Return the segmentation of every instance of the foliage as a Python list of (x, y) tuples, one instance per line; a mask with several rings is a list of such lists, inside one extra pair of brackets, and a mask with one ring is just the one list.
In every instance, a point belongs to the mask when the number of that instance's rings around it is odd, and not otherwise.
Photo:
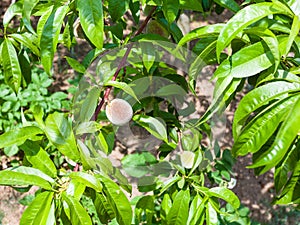
[[(214, 148), (202, 145), (203, 136), (212, 137), (213, 115), (220, 113), (232, 100), (245, 83), (253, 89), (241, 101), (235, 114), (233, 125), (234, 143), (232, 151), (235, 156), (253, 153), (253, 167), (259, 175), (275, 167), (276, 204), (299, 204), (299, 116), (297, 112), (300, 105), (299, 94), (299, 5), (297, 0), (264, 2), (244, 4), (242, 10), (233, 0), (219, 1), (192, 1), (130, 0), (84, 1), (32, 1), (24, 0), (13, 3), (6, 12), (3, 19), (4, 35), (0, 42), (1, 64), (6, 87), (2, 90), (13, 96), (42, 92), (41, 99), (22, 98), (17, 108), (24, 107), (22, 121), (24, 126), (8, 130), (0, 136), (0, 148), (18, 146), (24, 153), (23, 165), (0, 171), (0, 184), (13, 186), (20, 190), (29, 190), (31, 186), (41, 187), (24, 213), (19, 224), (93, 224), (99, 221), (103, 224), (210, 224), (251, 224), (246, 209), (240, 207), (240, 200), (227, 186), (231, 178), (231, 171), (234, 161), (228, 150), (220, 150), (217, 144), (213, 143)], [(128, 155), (121, 160), (124, 171), (112, 164), (108, 157), (114, 148), (115, 138), (122, 127), (114, 127), (101, 110), (113, 89), (114, 95), (126, 100), (132, 105), (134, 115), (129, 125), (141, 129), (146, 134), (158, 140), (156, 155), (149, 153), (145, 145), (135, 153)], [(85, 39), (93, 48), (80, 63), (76, 59), (68, 57), (67, 61), (73, 69), (83, 76), (74, 97), (72, 113), (51, 112), (63, 106), (61, 101), (45, 103), (49, 99), (65, 100), (65, 93), (48, 95), (47, 90), (53, 70), (52, 66), (58, 43), (73, 51), (77, 38)], [(220, 63), (214, 74), (216, 81), (213, 100), (206, 112), (199, 120), (191, 119), (184, 123), (180, 120), (180, 116), (189, 116), (195, 111), (177, 109), (173, 103), (174, 99), (183, 105), (185, 93), (195, 93), (195, 82), (204, 65)], [(197, 28), (184, 36), (176, 22), (182, 10), (208, 11), (212, 9), (219, 11), (221, 6), (237, 13), (225, 24), (215, 24)], [(175, 69), (162, 60), (165, 51), (188, 66), (186, 79)], [(138, 196), (130, 201), (126, 196), (132, 194), (131, 178), (138, 180), (137, 187), (140, 192), (150, 192), (153, 194)], [(127, 20), (127, 11), (131, 13), (134, 24), (127, 37), (123, 36)], [(32, 67), (31, 62), (41, 63), (47, 75), (31, 73)], [(191, 54), (180, 47), (193, 40), (198, 40)], [(11, 26), (10, 21), (16, 16), (22, 20), (18, 27)], [(147, 17), (140, 26), (140, 5)], [(142, 33), (150, 21), (154, 26)], [(37, 19), (37, 26), (31, 24), (31, 18)], [(25, 112), (25, 108), (33, 115), (34, 121)], [(99, 81), (91, 74), (91, 70), (97, 74)], [(12, 104), (8, 98), (4, 104)], [(106, 50), (119, 46), (110, 52)], [(129, 132), (124, 135), (129, 139)]]
[[(53, 80), (48, 77), (47, 74), (37, 69), (33, 69), (31, 81), (25, 89), (19, 89), (17, 93), (12, 91), (7, 84), (3, 83), (0, 86), (0, 94), (1, 92), (0, 100), (1, 104), (0, 121), (0, 132), (8, 131), (22, 126), (22, 121), (26, 120), (30, 121), (34, 121), (32, 110), (35, 107), (40, 107), (44, 113), (50, 113), (54, 111), (61, 110), (70, 110), (70, 100), (67, 99), (67, 94), (61, 92), (49, 93), (47, 88), (52, 84)], [(4, 148), (4, 153), (8, 156), (12, 156), (18, 152), (18, 147), (15, 145), (8, 147)], [(0, 75), (0, 80), (3, 81), (3, 75)]]

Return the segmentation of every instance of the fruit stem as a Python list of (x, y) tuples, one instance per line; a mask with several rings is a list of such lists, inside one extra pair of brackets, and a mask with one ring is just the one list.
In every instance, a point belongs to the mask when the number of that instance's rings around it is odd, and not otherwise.
[[(130, 52), (132, 48), (134, 43), (129, 43), (131, 44), (127, 45), (127, 49), (120, 63), (119, 64), (117, 69), (112, 78), (112, 81), (115, 81), (119, 74), (121, 70), (125, 65)], [(97, 121), (96, 120), (101, 109), (103, 107), (107, 100), (112, 89), (112, 86), (109, 86), (105, 91), (105, 92), (101, 100), (97, 106), (97, 107), (92, 118), (93, 121)], [(142, 33), (152, 16), (152, 15), (155, 11), (157, 7), (155, 6), (150, 12), (149, 14), (138, 29), (133, 36), (134, 37)]]

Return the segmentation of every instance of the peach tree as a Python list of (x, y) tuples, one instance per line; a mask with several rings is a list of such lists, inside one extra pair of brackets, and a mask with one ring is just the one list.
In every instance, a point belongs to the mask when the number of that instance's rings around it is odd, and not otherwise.
[[(0, 134), (0, 148), (16, 146), (25, 154), (20, 165), (0, 171), (0, 184), (12, 186), (17, 190), (26, 192), (33, 186), (40, 187), (24, 213), (19, 224), (183, 224), (251, 224), (247, 213), (240, 205), (239, 198), (229, 189), (234, 161), (233, 157), (252, 153), (253, 163), (249, 167), (261, 174), (273, 168), (276, 193), (275, 204), (299, 204), (299, 116), (298, 111), (300, 106), (299, 93), (300, 6), (297, 0), (247, 1), (240, 5), (232, 0), (198, 1), (172, 0), (118, 0), (34, 1), (25, 0), (13, 2), (4, 14), (0, 43), (0, 63), (5, 82), (16, 94), (32, 83), (31, 70), (40, 65), (50, 77), (54, 75), (53, 62), (59, 45), (73, 51), (79, 39), (83, 39), (92, 47), (80, 62), (74, 57), (65, 57), (80, 80), (72, 97), (73, 109), (66, 113), (64, 109), (49, 114), (39, 105), (21, 108), (22, 127)], [(232, 128), (234, 144), (231, 150), (220, 148), (214, 136), (213, 127), (224, 110), (241, 90), (248, 90), (236, 110)], [(197, 96), (197, 80), (205, 66), (215, 64), (219, 66), (212, 76), (216, 81), (211, 103), (203, 115), (194, 116), (195, 110), (190, 97)], [(233, 12), (234, 16), (227, 22), (203, 26), (184, 34), (177, 24), (185, 10), (203, 13), (210, 11), (221, 13), (224, 8)], [(133, 152), (129, 151), (116, 163), (116, 145), (125, 140), (125, 144), (132, 143), (138, 146)], [(188, 51), (187, 44), (192, 41), (196, 45)], [(214, 143), (204, 144), (205, 138)], [(33, 119), (27, 116), (26, 112), (33, 114)]]

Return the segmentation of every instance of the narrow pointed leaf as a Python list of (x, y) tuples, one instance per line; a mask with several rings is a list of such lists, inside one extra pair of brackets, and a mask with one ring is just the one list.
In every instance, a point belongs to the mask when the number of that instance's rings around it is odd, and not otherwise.
[(24, 0), (23, 7), (22, 15), (22, 19), (26, 27), (30, 32), (35, 33), (34, 29), (32, 28), (30, 18), (32, 11), (36, 5), (39, 1), (40, 0)]
[(272, 105), (265, 110), (261, 113), (256, 116), (251, 122), (246, 125), (239, 135), (233, 146), (232, 151), (234, 155), (245, 155), (249, 153), (249, 152), (254, 153), (258, 151), (274, 133), (282, 120), (286, 118), (287, 110), (285, 109), (292, 107), (295, 102), (295, 98), (287, 98), (277, 103)]
[(47, 152), (37, 144), (33, 142), (29, 141), (26, 141), (20, 148), (24, 151), (26, 158), (31, 164), (34, 168), (38, 169), (46, 174), (54, 179), (57, 175), (57, 171), (55, 166), (53, 162)]
[(86, 210), (84, 208), (79, 201), (75, 199), (75, 198), (64, 193), (63, 193), (62, 197), (67, 203), (70, 209), (70, 220), (72, 224), (88, 225), (92, 225), (92, 222), (90, 217)]
[(217, 225), (219, 224), (218, 219), (218, 215), (216, 211), (212, 205), (213, 204), (209, 201), (206, 205), (206, 223), (210, 225)]
[(4, 170), (0, 171), (0, 183), (1, 185), (20, 186), (25, 186), (30, 185), (37, 186), (43, 188), (47, 190), (52, 190), (52, 188), (49, 182), (42, 178), (38, 176), (34, 175), (26, 174), (27, 173), (18, 172), (11, 170)]
[(13, 45), (9, 39), (5, 39), (2, 45), (2, 61), (4, 77), (5, 83), (11, 87), (15, 92), (18, 92), (18, 90), (21, 84), (22, 77), (22, 73), (19, 62), (18, 58), (17, 53)]
[(81, 23), (84, 32), (89, 39), (98, 49), (102, 49), (103, 43), (103, 31), (104, 27), (103, 16), (102, 2), (101, 1), (89, 0), (78, 0), (77, 3), (77, 8), (79, 12), (80, 23)]
[(213, 24), (211, 25), (203, 26), (195, 29), (190, 32), (183, 37), (178, 44), (180, 46), (182, 46), (188, 42), (189, 42), (196, 39), (203, 38), (207, 37), (218, 36), (221, 31), (225, 26), (225, 24)]
[(288, 56), (287, 55), (290, 51), (290, 49), (295, 39), (299, 34), (300, 26), (300, 21), (299, 17), (300, 15), (295, 15), (293, 21), (289, 37), (287, 42), (286, 45), (284, 53), (284, 56)]
[(214, 0), (214, 2), (215, 2), (223, 7), (228, 9), (231, 10), (231, 11), (236, 13), (237, 12), (240, 10), (240, 6), (239, 5), (236, 1), (232, 0)]
[(179, 0), (163, 0), (163, 3), (162, 10), (165, 17), (169, 23), (170, 24), (175, 21), (176, 18), (179, 10)]
[(187, 225), (189, 207), (190, 195), (190, 194), (189, 190), (182, 190), (178, 192), (175, 198), (172, 206), (167, 216), (167, 224), (170, 225)]
[(20, 1), (16, 2), (10, 5), (6, 11), (3, 17), (3, 27), (6, 29), (9, 23), (14, 16), (19, 15), (22, 13), (22, 2), (18, 2)]
[(126, 93), (130, 95), (136, 100), (139, 102), (139, 101), (133, 90), (128, 84), (124, 82), (114, 81), (108, 81), (103, 85), (108, 86), (112, 86), (120, 89)]
[(300, 184), (299, 186), (300, 168), (300, 163), (298, 160), (297, 165), (293, 172), (291, 177), (288, 182), (281, 194), (281, 196), (277, 199), (275, 203), (278, 204), (290, 204), (294, 202), (296, 199), (299, 202), (300, 195), (299, 194)]
[(40, 54), (40, 51), (38, 47), (38, 40), (36, 35), (32, 34), (27, 32), (28, 33), (21, 33), (23, 34), (15, 33), (8, 35), (11, 37), (22, 44), (28, 48), (37, 56), (41, 55)]
[(92, 175), (87, 173), (81, 172), (74, 172), (70, 174), (70, 178), (71, 178), (84, 184), (89, 187), (94, 189), (95, 191), (100, 192), (102, 191), (102, 185), (98, 179)]
[(64, 117), (64, 114), (56, 112), (52, 114), (51, 114), (47, 117), (45, 125), (46, 125), (45, 130), (45, 132), (49, 140), (57, 147), (60, 152), (71, 159), (75, 161), (79, 159), (79, 154), (76, 143), (74, 135), (72, 130), (72, 126), (70, 122), (67, 118)]
[(126, 225), (131, 224), (132, 218), (132, 211), (131, 206), (127, 198), (118, 185), (110, 179), (103, 176), (99, 176), (100, 181), (101, 180), (104, 187), (104, 192), (107, 197), (108, 201), (112, 207), (116, 216), (116, 219), (119, 224), (120, 225)]
[(240, 205), (240, 201), (238, 197), (230, 190), (224, 187), (216, 187), (209, 189), (209, 195), (210, 195), (224, 200), (230, 204), (236, 209), (238, 209)]
[(44, 26), (41, 35), (40, 43), (41, 55), (41, 62), (46, 72), (49, 74), (52, 67), (52, 63), (57, 44), (58, 44), (58, 40), (63, 21), (69, 9), (70, 8), (66, 5), (53, 9)]
[(48, 219), (50, 211), (51, 207), (52, 200), (53, 198), (54, 192), (45, 192), (38, 194), (31, 204), (30, 204), (24, 212), (22, 216), (20, 221), (20, 225), (36, 225), (47, 224)]
[(0, 148), (8, 147), (14, 145), (19, 145), (23, 144), (26, 140), (34, 137), (39, 134), (43, 134), (43, 132), (40, 128), (33, 126), (29, 126), (21, 128), (20, 128), (13, 130), (8, 131), (1, 135), (0, 136)]
[(256, 35), (263, 39), (265, 43), (266, 43), (273, 56), (275, 63), (274, 71), (276, 72), (280, 63), (281, 58), (280, 52), (278, 46), (279, 44), (277, 39), (275, 35), (271, 30), (263, 28), (258, 27), (254, 27), (246, 30), (245, 33), (248, 34)]
[(249, 25), (265, 17), (272, 14), (283, 14), (291, 16), (292, 14), (290, 10), (283, 4), (278, 1), (274, 2), (266, 2), (250, 5), (241, 10), (237, 13), (229, 20), (224, 28), (221, 32), (218, 39), (217, 46), (217, 57), (219, 57), (223, 49), (228, 46), (230, 42), (234, 39), (236, 35)]
[(95, 193), (95, 195), (93, 198), (93, 200), (97, 213), (100, 220), (103, 224), (107, 223), (111, 220), (115, 218), (116, 216), (112, 206), (110, 204), (106, 197), (101, 193)]
[(108, 9), (110, 16), (111, 14), (112, 19), (114, 22), (121, 18), (125, 13), (127, 10), (129, 6), (129, 4), (128, 0), (118, 1), (120, 0), (108, 0)]
[(281, 126), (271, 147), (258, 158), (250, 167), (254, 168), (262, 166), (266, 166), (260, 173), (266, 172), (269, 169), (276, 166), (284, 156), (289, 149), (294, 140), (298, 134), (300, 130), (299, 126), (300, 122), (299, 109), (300, 111), (300, 97), (298, 96), (294, 105), (290, 110), (289, 114), (287, 116), (288, 119), (283, 122)]
[(298, 91), (300, 88), (300, 84), (296, 83), (292, 83), (284, 81), (278, 81), (276, 82), (272, 82), (265, 85), (259, 87), (248, 93), (241, 101), (235, 113), (233, 124), (233, 134), (235, 141), (237, 136), (240, 132), (243, 125), (250, 114), (273, 99), (277, 98), (279, 99), (286, 96), (290, 92)]
[(167, 133), (165, 125), (159, 120), (153, 117), (148, 116), (144, 115), (138, 115), (133, 117), (133, 120), (139, 124), (143, 127), (150, 133), (157, 138), (166, 142), (168, 142), (167, 135)]
[(230, 76), (238, 78), (249, 77), (269, 68), (274, 64), (274, 58), (272, 53), (268, 47), (261, 42), (259, 42), (242, 49), (236, 53), (229, 59), (227, 59), (221, 63), (221, 64), (215, 72), (214, 77), (220, 78), (218, 77)]

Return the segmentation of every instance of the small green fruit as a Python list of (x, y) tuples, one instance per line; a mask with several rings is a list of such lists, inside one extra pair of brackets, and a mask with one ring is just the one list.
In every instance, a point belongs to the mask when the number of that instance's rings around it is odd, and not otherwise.
[(131, 119), (133, 115), (133, 111), (131, 105), (126, 101), (122, 99), (117, 99), (119, 98), (112, 100), (106, 107), (106, 115), (110, 122), (114, 124), (114, 125), (121, 126), (129, 122)]

